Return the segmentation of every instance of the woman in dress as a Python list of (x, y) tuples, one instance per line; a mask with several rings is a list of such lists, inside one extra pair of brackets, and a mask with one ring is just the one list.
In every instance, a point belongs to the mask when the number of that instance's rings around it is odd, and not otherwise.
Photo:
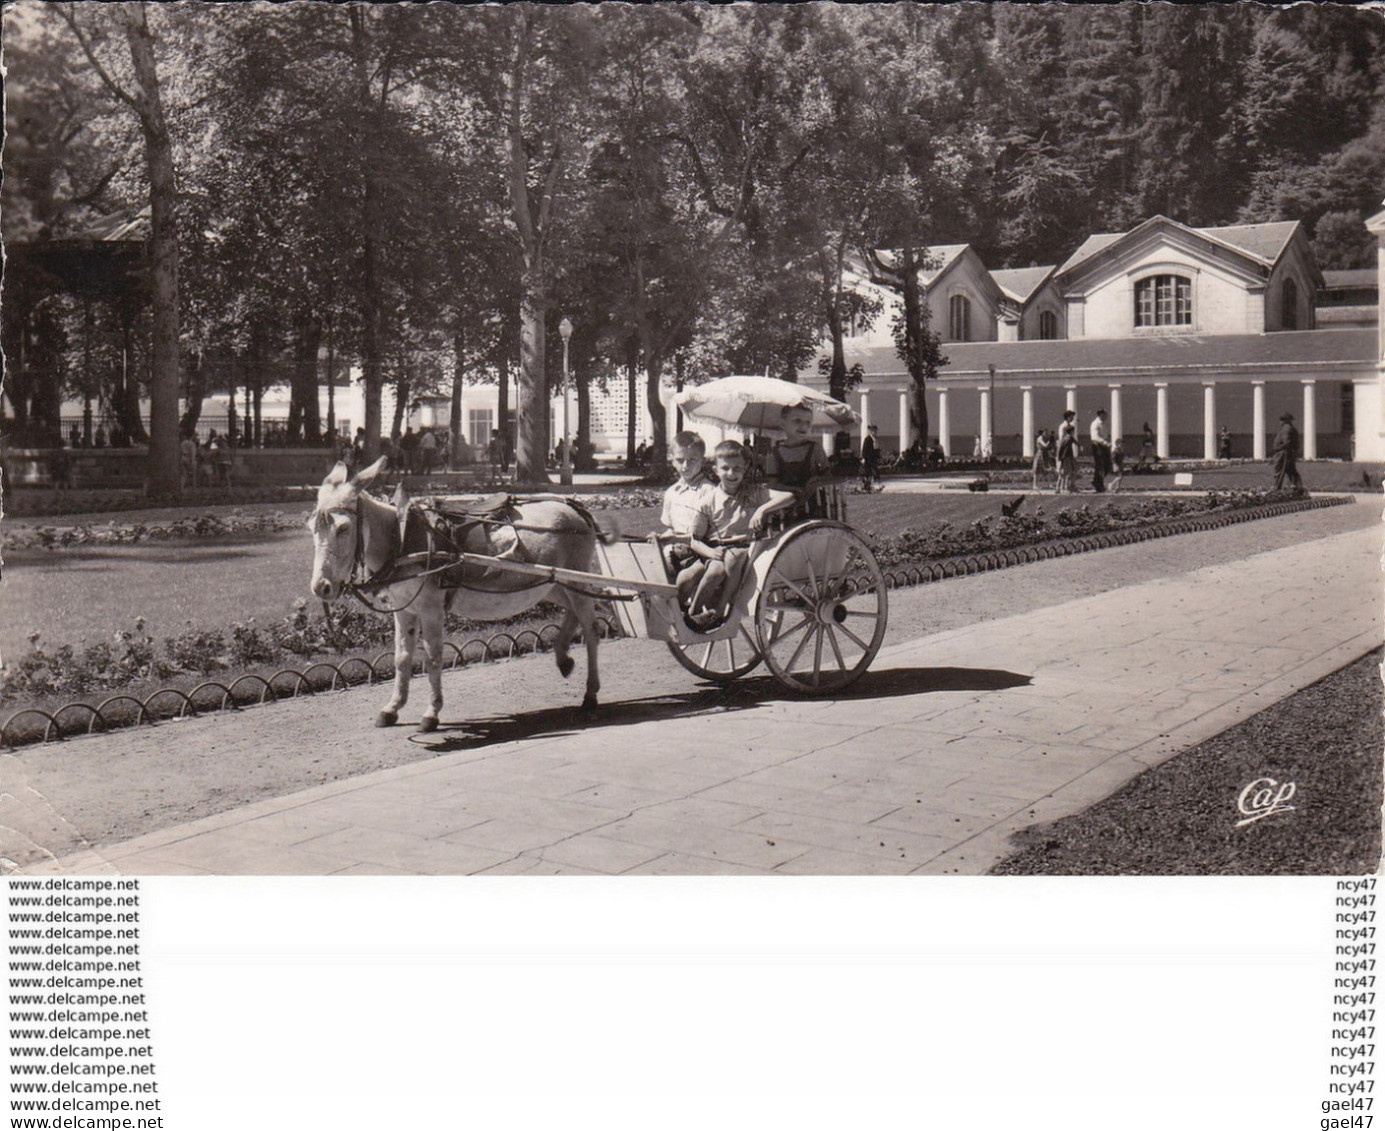
[(1058, 429), (1057, 452), (1058, 469), (1055, 493), (1073, 493), (1076, 489), (1077, 465), (1077, 444), (1076, 413), (1072, 410), (1067, 410)]

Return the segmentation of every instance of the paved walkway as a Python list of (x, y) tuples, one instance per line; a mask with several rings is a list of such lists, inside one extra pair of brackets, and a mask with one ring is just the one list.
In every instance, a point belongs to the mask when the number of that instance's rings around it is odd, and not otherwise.
[(1151, 765), (1218, 732), (1368, 652), (1382, 640), (1379, 530), (1369, 527), (885, 648), (852, 695), (833, 702), (735, 697), (715, 714), (639, 713), (610, 725), (495, 743), (265, 801), (124, 843), (29, 867), (30, 873), (239, 874), (980, 874), (1005, 855), (1011, 832), (1084, 809)]

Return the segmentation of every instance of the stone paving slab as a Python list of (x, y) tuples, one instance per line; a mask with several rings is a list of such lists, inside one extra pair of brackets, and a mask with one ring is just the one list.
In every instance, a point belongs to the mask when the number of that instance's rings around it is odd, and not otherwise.
[(576, 728), (557, 735), (496, 743), (293, 793), (119, 844), (32, 866), (27, 872), (314, 874), (660, 875), (982, 873), (1006, 854), (1014, 831), (1084, 809), (1150, 766), (1224, 729), (1365, 654), (1382, 641), (1379, 532), (1368, 527), (883, 648), (867, 677), (839, 700), (769, 699), (726, 711)]

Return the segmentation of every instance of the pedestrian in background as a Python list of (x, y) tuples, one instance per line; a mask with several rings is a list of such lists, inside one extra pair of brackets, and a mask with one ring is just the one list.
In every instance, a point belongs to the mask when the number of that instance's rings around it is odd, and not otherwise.
[(1036, 492), (1040, 490), (1040, 475), (1047, 469), (1052, 451), (1052, 446), (1047, 430), (1041, 429), (1035, 437), (1035, 448), (1032, 466), (1032, 490)]
[(1091, 424), (1089, 434), (1093, 457), (1093, 468), (1092, 485), (1095, 492), (1101, 493), (1106, 490), (1105, 479), (1111, 470), (1111, 446), (1106, 427), (1106, 413), (1104, 409), (1098, 409)]
[(1057, 476), (1055, 484), (1055, 493), (1075, 493), (1077, 472), (1077, 438), (1076, 413), (1072, 410), (1066, 410), (1058, 430), (1057, 467)]
[(880, 454), (877, 440), (878, 426), (871, 423), (862, 442), (861, 454), (862, 472), (862, 486), (864, 491), (869, 492), (875, 489), (883, 489), (879, 471), (879, 462)]
[(1299, 447), (1299, 433), (1294, 424), (1294, 414), (1286, 412), (1280, 416), (1281, 426), (1274, 439), (1272, 453), (1272, 465), (1275, 473), (1274, 490), (1283, 490), (1287, 482), (1291, 483), (1295, 489), (1302, 490), (1302, 481), (1296, 466)]

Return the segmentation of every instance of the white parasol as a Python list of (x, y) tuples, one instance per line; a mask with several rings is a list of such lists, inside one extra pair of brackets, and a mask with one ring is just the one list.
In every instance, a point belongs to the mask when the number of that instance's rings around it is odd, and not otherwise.
[(729, 376), (686, 389), (675, 397), (674, 402), (691, 420), (718, 423), (745, 431), (771, 431), (780, 427), (782, 408), (789, 405), (799, 405), (813, 410), (813, 429), (833, 429), (851, 425), (859, 419), (856, 413), (843, 402), (803, 385), (763, 376)]

